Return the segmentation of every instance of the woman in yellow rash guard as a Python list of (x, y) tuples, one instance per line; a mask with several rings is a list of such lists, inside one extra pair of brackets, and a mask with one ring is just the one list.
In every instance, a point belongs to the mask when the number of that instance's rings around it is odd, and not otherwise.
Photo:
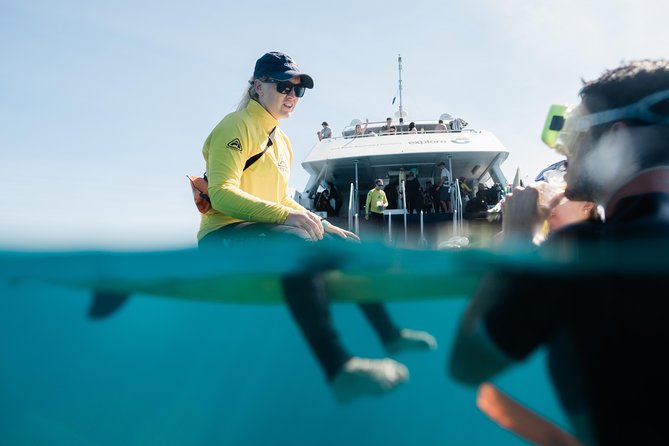
[[(245, 240), (296, 238), (308, 243), (319, 242), (324, 236), (358, 240), (357, 235), (325, 222), (289, 197), (288, 188), (292, 151), (289, 139), (278, 126), (279, 120), (290, 117), (306, 89), (313, 89), (313, 79), (302, 72), (292, 58), (280, 52), (269, 52), (257, 60), (250, 85), (236, 112), (229, 114), (215, 127), (204, 144), (203, 153), (206, 163), (212, 209), (202, 216), (198, 238), (200, 248), (226, 248), (230, 246), (243, 246)], [(298, 273), (282, 278), (285, 302), (321, 365), (337, 399), (346, 402), (363, 395), (383, 394), (408, 380), (408, 368), (393, 359), (366, 359), (353, 356), (345, 350), (333, 325), (323, 276), (317, 273)], [(397, 328), (381, 304), (361, 304), (362, 311), (374, 328), (389, 353), (435, 348), (436, 342), (429, 333)], [(248, 159), (263, 151), (267, 145), (267, 151), (249, 167), (245, 168)]]

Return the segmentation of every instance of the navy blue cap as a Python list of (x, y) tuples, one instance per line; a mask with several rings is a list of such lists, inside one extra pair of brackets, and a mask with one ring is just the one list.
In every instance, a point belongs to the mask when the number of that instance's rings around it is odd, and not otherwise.
[(301, 73), (298, 66), (290, 56), (280, 52), (270, 52), (265, 54), (256, 61), (253, 77), (257, 79), (265, 77), (282, 81), (286, 81), (298, 75), (301, 79), (300, 83), (305, 87), (311, 89), (314, 85), (313, 79), (309, 75)]

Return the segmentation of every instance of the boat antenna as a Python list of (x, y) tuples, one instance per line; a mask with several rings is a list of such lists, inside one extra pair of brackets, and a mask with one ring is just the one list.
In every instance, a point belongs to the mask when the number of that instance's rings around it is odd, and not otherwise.
[(402, 65), (402, 61), (401, 54), (398, 54), (398, 61), (399, 83), (399, 115), (400, 127), (400, 131), (403, 131), (403, 116), (402, 95), (402, 81), (401, 77)]

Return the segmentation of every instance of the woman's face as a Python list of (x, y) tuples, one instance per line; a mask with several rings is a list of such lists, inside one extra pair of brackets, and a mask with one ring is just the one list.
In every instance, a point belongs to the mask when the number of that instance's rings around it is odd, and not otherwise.
[(565, 198), (550, 212), (548, 219), (549, 231), (554, 231), (566, 225), (581, 222), (587, 220), (594, 207), (593, 202), (583, 201), (573, 201)]
[[(263, 82), (256, 80), (254, 85), (259, 96), (259, 102), (274, 118), (278, 120), (290, 117), (296, 106), (299, 100), (295, 95), (294, 89), (287, 94), (282, 94), (277, 91), (277, 84), (273, 83)], [(287, 81), (295, 85), (300, 85), (300, 77), (296, 76)]]

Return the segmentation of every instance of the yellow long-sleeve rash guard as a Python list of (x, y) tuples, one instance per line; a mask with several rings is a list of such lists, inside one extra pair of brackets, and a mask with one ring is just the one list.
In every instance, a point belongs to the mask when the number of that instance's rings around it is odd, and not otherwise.
[(378, 203), (381, 202), (385, 208), (388, 206), (388, 202), (386, 194), (383, 190), (377, 190), (375, 187), (368, 192), (366, 201), (365, 210), (368, 215), (369, 211), (376, 213), (383, 213), (383, 210), (379, 208)]
[[(228, 114), (213, 130), (206, 140), (203, 149), (208, 179), (208, 190), (212, 206), (211, 210), (202, 215), (198, 239), (213, 231), (229, 224), (241, 221), (248, 221), (283, 224), (288, 216), (290, 209), (305, 210), (289, 196), (289, 184), (292, 149), (289, 139), (278, 127), (278, 121), (255, 100), (251, 100), (245, 109)], [(276, 127), (273, 145), (250, 167), (244, 171), (244, 167), (248, 159), (264, 150), (270, 133)]]

